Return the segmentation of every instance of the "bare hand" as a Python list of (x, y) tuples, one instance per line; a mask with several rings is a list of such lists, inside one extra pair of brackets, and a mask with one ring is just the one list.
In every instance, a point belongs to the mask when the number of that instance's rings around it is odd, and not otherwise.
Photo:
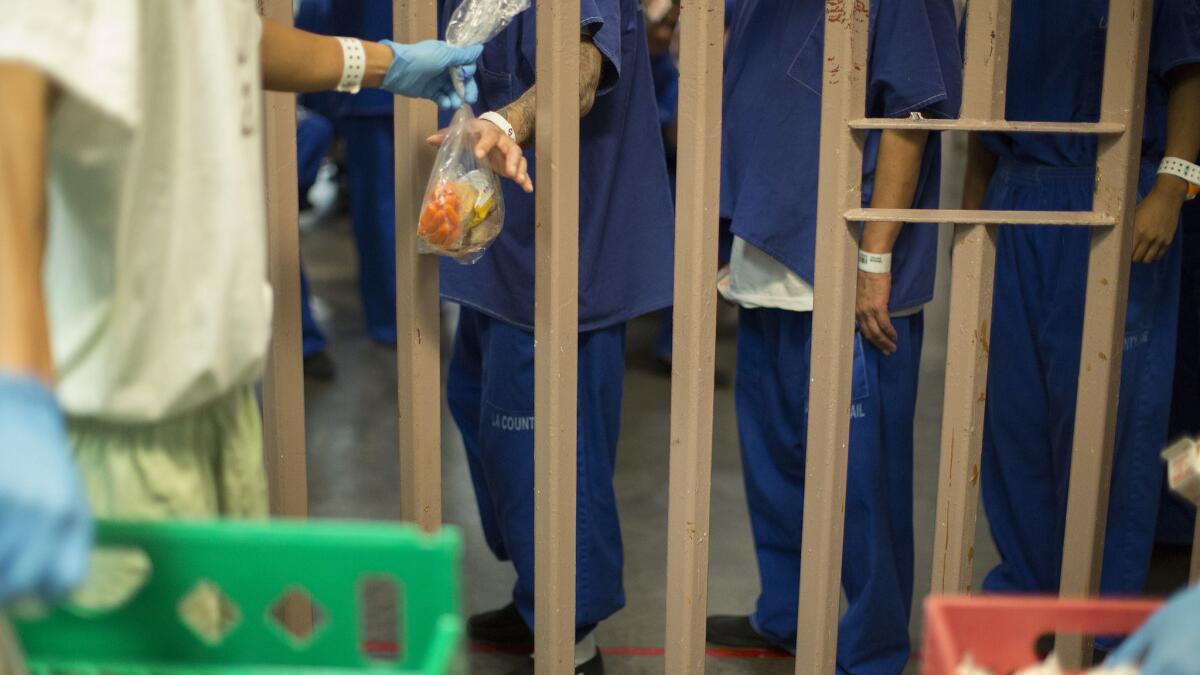
[(890, 319), (888, 308), (892, 280), (890, 273), (872, 273), (859, 270), (857, 274), (856, 317), (861, 334), (884, 354), (889, 355), (896, 353), (898, 335)]
[[(528, 173), (528, 164), (521, 147), (495, 125), (485, 120), (472, 119), (467, 132), (475, 139), (474, 152), (476, 158), (481, 161), (486, 159), (492, 170), (503, 177), (511, 179), (528, 193), (533, 193), (533, 185)], [(444, 129), (426, 140), (435, 147), (442, 145), (446, 136), (446, 130)]]
[(1167, 191), (1155, 187), (1135, 209), (1134, 226), (1134, 243), (1132, 261), (1139, 263), (1153, 263), (1164, 256), (1173, 240), (1178, 225), (1183, 199)]

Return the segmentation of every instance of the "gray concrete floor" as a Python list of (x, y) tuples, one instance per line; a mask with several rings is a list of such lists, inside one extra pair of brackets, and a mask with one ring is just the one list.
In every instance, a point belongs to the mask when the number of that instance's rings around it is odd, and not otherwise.
[[(303, 234), (304, 257), (338, 372), (334, 382), (307, 381), (306, 392), (311, 506), (313, 515), (386, 519), (399, 517), (395, 355), (392, 349), (372, 344), (364, 335), (357, 292), (354, 254), (347, 221), (336, 218)], [(663, 645), (667, 455), (669, 416), (669, 381), (655, 368), (650, 353), (658, 321), (646, 317), (630, 323), (624, 408), (616, 481), (626, 554), (627, 607), (597, 630), (601, 647), (657, 648)], [(710, 613), (743, 613), (751, 609), (758, 589), (740, 466), (731, 387), (716, 390), (711, 516)], [(922, 622), (921, 600), (929, 590), (945, 353), (949, 231), (942, 239), (937, 298), (928, 306), (916, 424), (915, 457), (916, 598), (911, 629), (915, 647), (919, 647)], [(483, 541), (460, 438), (448, 414), (443, 410), (443, 504), (445, 521), (460, 527), (466, 540), (464, 609), (470, 614), (508, 603), (514, 574), (509, 564), (494, 561)], [(791, 673), (789, 659), (708, 659), (707, 673)], [(614, 655), (606, 658), (609, 673), (661, 673), (663, 660), (655, 656)], [(731, 374), (735, 365), (733, 312), (723, 312), (718, 335), (718, 367)], [(976, 582), (998, 559), (981, 513), (975, 561)], [(491, 654), (472, 654), (472, 673), (505, 673), (520, 657)], [(959, 175), (958, 139), (949, 139), (946, 174)], [(443, 355), (447, 355), (455, 310), (447, 307), (443, 330)], [(945, 203), (957, 203), (958, 197), (951, 184), (944, 193)]]

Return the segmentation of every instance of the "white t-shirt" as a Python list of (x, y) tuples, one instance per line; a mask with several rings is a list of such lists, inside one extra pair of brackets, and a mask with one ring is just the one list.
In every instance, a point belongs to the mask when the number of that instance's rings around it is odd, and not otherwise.
[(270, 333), (271, 292), (267, 280), (259, 41), (262, 27), (252, 0), (0, 0), (0, 59), (28, 62), (46, 72), (63, 91), (50, 121), (48, 168), (48, 239), (43, 272), (61, 403), (69, 414), (125, 422), (157, 421), (195, 408), (260, 377)]

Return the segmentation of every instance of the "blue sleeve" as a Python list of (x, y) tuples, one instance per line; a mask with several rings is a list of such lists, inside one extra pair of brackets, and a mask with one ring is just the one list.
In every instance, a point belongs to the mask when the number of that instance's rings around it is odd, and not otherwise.
[(880, 0), (872, 5), (872, 17), (872, 36), (870, 45), (867, 114), (872, 117), (901, 117), (916, 111), (947, 118), (957, 117), (961, 94), (961, 56), (951, 0)]
[(604, 59), (597, 95), (602, 95), (612, 90), (616, 85), (621, 73), (622, 37), (621, 0), (581, 0), (581, 29), (592, 37), (592, 41)]
[(1179, 66), (1200, 62), (1200, 0), (1157, 0), (1154, 5), (1155, 10), (1152, 28), (1150, 63), (1150, 72), (1160, 77), (1164, 77), (1173, 69)]

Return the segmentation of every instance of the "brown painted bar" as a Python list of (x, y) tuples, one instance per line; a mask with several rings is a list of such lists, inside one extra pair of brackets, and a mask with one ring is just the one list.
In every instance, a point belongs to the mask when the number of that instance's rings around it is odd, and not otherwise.
[(817, 290), (814, 304), (803, 530), (795, 672), (799, 675), (827, 675), (835, 671), (848, 459), (854, 317), (857, 270), (857, 226), (843, 216), (860, 205), (864, 134), (850, 129), (845, 122), (864, 115), (869, 0), (825, 0), (825, 37), (814, 285)]
[[(942, 131), (1017, 132), (1116, 135), (1124, 132), (1126, 126), (1116, 123), (1083, 123), (1027, 121), (1007, 121), (1000, 118), (995, 119), (963, 118), (957, 119), (868, 118), (855, 119), (849, 122), (850, 128), (863, 130), (878, 129), (896, 129)], [(1000, 113), (1005, 112), (1001, 106)]]
[[(265, 143), (268, 257), (268, 273), (274, 299), (272, 333), (263, 385), (264, 458), (269, 480), (271, 513), (277, 516), (306, 517), (308, 513), (303, 366), (300, 309), (299, 238), (295, 95), (268, 91), (264, 96), (264, 139)], [(267, 0), (258, 6), (263, 16), (290, 26), (293, 21), (291, 0)]]
[[(995, 262), (995, 225), (979, 223), (1004, 222), (1015, 214), (1003, 212), (992, 220), (966, 224), (968, 219), (957, 219), (952, 257), (950, 301), (939, 474), (932, 567), (931, 593), (962, 593), (971, 590), (978, 509), (980, 461), (986, 400), (988, 357)], [(985, 121), (978, 125), (986, 129), (1017, 126), (1004, 121), (1011, 4), (1008, 0), (972, 0), (966, 28), (963, 117)], [(974, 212), (975, 218), (991, 216), (990, 212)], [(1046, 214), (1031, 214), (1043, 223)]]
[(723, 22), (724, 6), (720, 0), (685, 0), (681, 3), (679, 141), (676, 218), (673, 347), (667, 560), (665, 673), (702, 673), (704, 669), (709, 536), (717, 295), (714, 276), (718, 265), (717, 242), (719, 216)]
[(851, 208), (843, 216), (850, 221), (898, 221), (908, 223), (997, 224), (1089, 226), (1113, 226), (1117, 219), (1113, 216), (1102, 212), (1006, 211), (937, 209), (889, 209)]
[[(1100, 120), (1127, 124), (1124, 136), (1100, 138), (1094, 210), (1118, 217), (1117, 227), (1092, 231), (1078, 388), (1060, 594), (1065, 598), (1094, 596), (1099, 590), (1117, 412), (1133, 234), (1132, 220), (1135, 209), (1144, 113), (1152, 0), (1111, 0)], [(1090, 641), (1077, 636), (1059, 636), (1058, 650), (1066, 668), (1086, 665), (1091, 656)]]
[(536, 160), (538, 182), (536, 187), (535, 392), (535, 667), (537, 675), (574, 673), (577, 426), (579, 163), (579, 76), (580, 0), (559, 0), (536, 3), (537, 43), (536, 75), (537, 89)]
[(1191, 564), (1190, 580), (1192, 584), (1200, 584), (1200, 519), (1197, 519), (1194, 534)]
[[(436, 105), (427, 101), (397, 96), (394, 100), (395, 157), (397, 353), (401, 519), (418, 524), (428, 532), (441, 525), (441, 430), (440, 311), (438, 257), (419, 254), (414, 229), (435, 153), (424, 140), (437, 129)], [(393, 0), (393, 33), (397, 42), (410, 43), (437, 37), (437, 12), (435, 0)]]

